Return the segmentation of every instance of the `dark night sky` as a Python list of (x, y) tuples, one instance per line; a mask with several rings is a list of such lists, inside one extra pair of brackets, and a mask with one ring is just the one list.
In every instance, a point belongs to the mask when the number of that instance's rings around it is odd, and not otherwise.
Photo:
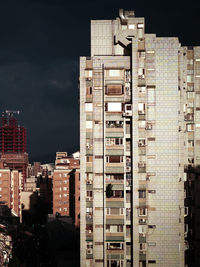
[(0, 84), (1, 92), (0, 103), (1, 111), (8, 109), (20, 110), (19, 122), (27, 128), (28, 152), (31, 160), (47, 162), (54, 161), (56, 151), (67, 151), (72, 152), (79, 149), (79, 103), (78, 96), (79, 56), (90, 56), (90, 19), (113, 19), (117, 17), (119, 8), (132, 9), (138, 17), (146, 17), (146, 33), (155, 33), (159, 36), (178, 36), (182, 45), (200, 45), (200, 3), (189, 1), (187, 6), (182, 2), (168, 1), (127, 1), (90, 0), (85, 1), (39, 0), (0, 0)]

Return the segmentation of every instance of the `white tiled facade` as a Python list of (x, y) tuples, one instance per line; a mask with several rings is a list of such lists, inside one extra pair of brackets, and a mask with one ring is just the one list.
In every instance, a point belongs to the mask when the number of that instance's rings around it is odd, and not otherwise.
[(91, 21), (91, 58), (81, 57), (80, 62), (80, 140), (81, 178), (80, 182), (81, 198), (81, 267), (91, 266), (102, 267), (123, 267), (127, 266), (142, 267), (150, 266), (169, 267), (184, 267), (185, 238), (187, 234), (184, 229), (184, 216), (186, 216), (184, 206), (184, 168), (188, 165), (199, 164), (200, 160), (200, 93), (200, 59), (200, 48), (194, 48), (181, 47), (178, 38), (170, 38), (158, 37), (154, 34), (145, 34), (144, 18), (135, 17), (134, 12), (120, 10), (120, 16), (115, 20), (101, 20)]

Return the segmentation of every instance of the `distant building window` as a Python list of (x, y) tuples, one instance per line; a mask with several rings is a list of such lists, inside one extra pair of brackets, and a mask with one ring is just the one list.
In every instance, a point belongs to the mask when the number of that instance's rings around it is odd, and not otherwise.
[(63, 197), (67, 197), (69, 195), (67, 194), (63, 194)]
[(67, 191), (67, 187), (64, 187), (63, 190), (66, 191)]
[(69, 181), (65, 180), (63, 182), (64, 184), (68, 184), (66, 183)]

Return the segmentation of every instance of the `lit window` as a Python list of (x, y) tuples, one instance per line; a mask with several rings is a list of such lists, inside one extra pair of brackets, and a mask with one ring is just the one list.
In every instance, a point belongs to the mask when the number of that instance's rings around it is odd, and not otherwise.
[(66, 191), (67, 191), (67, 187), (64, 187), (63, 190)]

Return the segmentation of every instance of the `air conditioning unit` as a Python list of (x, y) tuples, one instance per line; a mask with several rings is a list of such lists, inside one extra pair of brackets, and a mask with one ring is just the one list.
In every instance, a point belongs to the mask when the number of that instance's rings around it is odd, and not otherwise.
[(125, 104), (125, 116), (132, 116), (132, 105), (130, 104)]
[(145, 77), (145, 75), (143, 73), (142, 75), (138, 75), (139, 80), (140, 79), (144, 79)]
[(152, 124), (148, 123), (147, 122), (145, 129), (148, 130), (152, 130)]
[(126, 166), (126, 172), (131, 172), (131, 167), (130, 166)]
[(125, 86), (125, 94), (129, 96), (131, 95), (130, 88), (129, 86)]
[(87, 254), (93, 254), (93, 250), (91, 249), (87, 249)]
[(146, 223), (146, 219), (140, 218), (139, 221), (139, 223)]

